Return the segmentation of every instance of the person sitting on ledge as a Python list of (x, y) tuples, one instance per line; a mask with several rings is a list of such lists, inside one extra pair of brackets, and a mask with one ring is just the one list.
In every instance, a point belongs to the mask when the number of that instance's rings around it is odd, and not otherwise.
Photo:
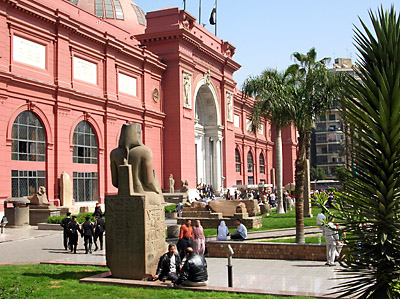
[(208, 283), (208, 276), (206, 259), (203, 255), (195, 254), (192, 247), (188, 247), (186, 250), (186, 261), (180, 272), (179, 277), (175, 284), (176, 287), (185, 286), (197, 287), (200, 286), (206, 286)]
[(247, 228), (242, 224), (240, 219), (235, 219), (235, 223), (237, 226), (237, 232), (231, 234), (231, 240), (245, 240), (247, 236)]
[(153, 277), (153, 281), (158, 279), (164, 282), (166, 280), (170, 280), (174, 283), (178, 278), (178, 276), (182, 267), (181, 264), (181, 260), (179, 255), (176, 251), (176, 246), (173, 244), (169, 244), (168, 248), (168, 252), (163, 255), (160, 259), (158, 265), (156, 273)]

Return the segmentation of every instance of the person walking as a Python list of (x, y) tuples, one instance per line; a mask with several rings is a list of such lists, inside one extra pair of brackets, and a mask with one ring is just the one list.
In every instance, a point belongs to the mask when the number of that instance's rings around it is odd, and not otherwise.
[(229, 234), (229, 230), (225, 223), (225, 221), (221, 220), (220, 224), (217, 229), (217, 240), (222, 241), (226, 241)]
[(324, 231), (324, 221), (326, 220), (325, 211), (323, 208), (322, 210), (317, 216), (316, 225), (321, 231), (318, 235), (319, 246), (320, 244), (321, 246), (321, 239), (323, 235)]
[(86, 220), (82, 225), (82, 234), (84, 238), (85, 254), (92, 253), (92, 246), (94, 231), (94, 224), (90, 221), (90, 217), (86, 215), (85, 220)]
[(334, 263), (336, 255), (336, 247), (338, 244), (339, 240), (339, 236), (335, 226), (336, 225), (333, 224), (334, 220), (333, 216), (326, 226), (324, 226), (324, 234), (326, 242), (326, 253), (327, 261), (325, 265), (331, 266), (335, 266), (335, 263)]
[(81, 235), (82, 233), (82, 231), (79, 225), (76, 220), (76, 216), (72, 216), (72, 220), (68, 223), (67, 228), (69, 237), (69, 241), (71, 246), (71, 252), (74, 252), (76, 255), (76, 251), (78, 242), (78, 231)]
[(203, 228), (201, 225), (200, 220), (196, 220), (195, 222), (195, 226), (193, 228), (193, 248), (195, 253), (198, 254), (204, 255), (205, 249), (205, 238), (203, 230)]
[(69, 243), (69, 237), (67, 228), (69, 223), (71, 220), (71, 214), (72, 213), (68, 212), (66, 213), (66, 217), (62, 219), (61, 224), (60, 224), (63, 228), (63, 243), (65, 250), (71, 249), (71, 247)]
[(96, 251), (98, 250), (97, 241), (99, 239), (100, 246), (100, 250), (103, 250), (103, 236), (105, 229), (105, 222), (101, 214), (100, 216), (97, 212), (96, 214), (95, 217), (95, 221), (94, 228), (95, 226), (94, 235), (94, 243), (95, 247), (94, 251)]

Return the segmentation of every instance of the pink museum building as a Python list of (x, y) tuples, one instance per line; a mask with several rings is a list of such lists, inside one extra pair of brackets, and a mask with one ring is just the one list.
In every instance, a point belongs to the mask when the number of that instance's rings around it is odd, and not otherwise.
[[(117, 192), (111, 183), (109, 154), (118, 144), (119, 132), (122, 124), (134, 122), (142, 124), (142, 141), (153, 150), (154, 167), (163, 189), (168, 189), (168, 174), (173, 174), (177, 190), (181, 180), (188, 180), (190, 188), (194, 190), (199, 183), (212, 184), (217, 191), (240, 184), (272, 183), (271, 170), (274, 166), (274, 130), (267, 120), (255, 135), (248, 130), (253, 100), (243, 99), (232, 74), (241, 67), (233, 58), (236, 47), (215, 36), (197, 23), (193, 16), (177, 8), (167, 8), (145, 14), (139, 7), (129, 0), (1, 0), (0, 5), (0, 149), (0, 214), (5, 199), (30, 195), (36, 192), (39, 186), (46, 186), (48, 199), (60, 206), (60, 177), (62, 172), (67, 173), (73, 182), (73, 197), (76, 204), (85, 204), (96, 201), (104, 202), (105, 194)], [(296, 156), (296, 131), (292, 128), (286, 128), (283, 133), (284, 155), (284, 185), (294, 181), (294, 160)]]

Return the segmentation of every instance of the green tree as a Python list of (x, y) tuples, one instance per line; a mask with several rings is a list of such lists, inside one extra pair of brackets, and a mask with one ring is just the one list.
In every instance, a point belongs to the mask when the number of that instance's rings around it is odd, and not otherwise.
[(255, 132), (259, 126), (263, 118), (269, 118), (275, 126), (276, 132), (275, 151), (276, 149), (276, 174), (278, 202), (277, 213), (279, 214), (284, 212), (282, 192), (283, 176), (282, 157), (282, 147), (281, 128), (290, 124), (291, 119), (290, 118), (291, 114), (289, 110), (290, 107), (287, 102), (291, 88), (285, 74), (274, 70), (266, 70), (259, 76), (250, 77), (244, 82), (242, 90), (244, 95), (249, 96), (253, 96), (256, 100), (252, 113), (252, 130)]
[(325, 172), (322, 168), (318, 167), (312, 167), (310, 171), (311, 176), (311, 180), (325, 180), (327, 176)]
[(343, 101), (347, 121), (354, 131), (350, 137), (353, 142), (354, 158), (352, 171), (347, 171), (348, 178), (342, 193), (338, 194), (339, 209), (348, 237), (345, 239), (348, 257), (343, 264), (345, 268), (341, 271), (350, 277), (341, 284), (339, 291), (348, 297), (373, 298), (399, 298), (398, 288), (400, 269), (400, 95), (400, 19), (392, 6), (390, 11), (379, 10), (377, 14), (369, 13), (373, 30), (369, 29), (361, 19), (361, 28), (355, 29), (355, 41), (360, 57), (357, 73), (359, 80), (349, 77), (347, 83), (347, 96)]
[(317, 60), (317, 51), (313, 48), (305, 54), (296, 52), (292, 54), (296, 63), (290, 66), (286, 72), (294, 87), (291, 99), (291, 117), (294, 124), (298, 131), (298, 152), (296, 161), (295, 178), (296, 214), (296, 243), (305, 244), (304, 231), (304, 190), (307, 161), (310, 155), (310, 151), (311, 133), (314, 119), (327, 110), (334, 99), (337, 99), (339, 91), (339, 78), (328, 71), (326, 65), (330, 58), (324, 58), (321, 60)]

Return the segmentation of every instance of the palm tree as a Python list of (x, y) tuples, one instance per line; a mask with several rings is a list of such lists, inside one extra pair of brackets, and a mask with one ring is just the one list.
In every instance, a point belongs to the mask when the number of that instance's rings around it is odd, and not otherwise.
[(400, 248), (400, 74), (400, 19), (392, 6), (390, 11), (384, 11), (382, 7), (377, 14), (369, 13), (373, 28), (371, 32), (361, 20), (362, 30), (355, 28), (355, 39), (360, 59), (356, 73), (360, 80), (349, 77), (347, 83), (347, 96), (342, 103), (345, 110), (345, 116), (354, 133), (350, 137), (353, 142), (354, 159), (351, 171), (347, 171), (347, 181), (343, 191), (338, 198), (341, 207), (339, 211), (348, 236), (346, 239), (347, 255), (342, 272), (350, 277), (338, 289), (344, 296), (366, 298), (399, 298)]
[(329, 73), (326, 67), (329, 58), (324, 58), (318, 61), (316, 59), (317, 55), (316, 51), (313, 47), (305, 55), (297, 52), (292, 54), (296, 63), (288, 67), (286, 74), (291, 81), (294, 87), (291, 102), (291, 118), (298, 131), (298, 152), (296, 161), (295, 178), (296, 214), (296, 242), (302, 244), (305, 242), (304, 235), (304, 185), (307, 162), (309, 155), (311, 138), (311, 131), (315, 117), (326, 111), (335, 97), (337, 92), (337, 80), (333, 74)]
[(283, 176), (282, 159), (282, 147), (281, 128), (290, 124), (290, 111), (288, 110), (290, 106), (287, 102), (291, 89), (285, 74), (274, 70), (269, 69), (264, 71), (261, 75), (253, 77), (249, 77), (244, 83), (242, 88), (244, 95), (256, 97), (256, 102), (252, 114), (252, 128), (254, 132), (258, 129), (262, 118), (270, 118), (276, 129), (276, 139), (275, 144), (276, 156), (276, 176), (278, 200), (277, 214), (286, 213), (283, 206), (282, 189)]

